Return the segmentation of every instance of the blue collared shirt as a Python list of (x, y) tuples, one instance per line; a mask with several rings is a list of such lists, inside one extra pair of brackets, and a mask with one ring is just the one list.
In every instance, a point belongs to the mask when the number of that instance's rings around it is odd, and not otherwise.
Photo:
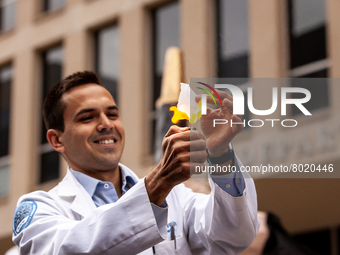
[[(91, 197), (96, 206), (98, 207), (102, 205), (110, 203), (114, 203), (118, 200), (118, 196), (115, 189), (114, 185), (110, 182), (104, 182), (89, 176), (85, 174), (70, 168), (75, 177), (78, 181), (85, 189)], [(137, 181), (133, 179), (134, 178), (121, 168), (122, 182), (122, 194), (124, 195), (129, 189), (135, 185)]]
[[(111, 203), (115, 203), (119, 199), (116, 191), (114, 185), (110, 182), (104, 182), (89, 176), (85, 174), (70, 168), (71, 171), (77, 180), (84, 188), (88, 193), (97, 207), (107, 204)], [(125, 166), (120, 166), (120, 168), (122, 179), (122, 195), (124, 195), (129, 189), (135, 185), (138, 181), (133, 178), (125, 168)], [(161, 226), (161, 221), (157, 219), (161, 218), (164, 213), (166, 213), (168, 206), (165, 200), (160, 207), (152, 203), (151, 202), (151, 206), (159, 229)]]
[[(115, 189), (114, 185), (110, 182), (104, 182), (77, 171), (70, 168), (75, 177), (78, 181), (85, 189), (88, 193), (94, 202), (97, 207), (106, 204), (110, 203), (114, 203), (118, 200), (118, 196)], [(245, 187), (245, 183), (242, 175), (239, 170), (238, 160), (235, 156), (235, 165), (237, 169), (237, 173), (233, 173), (223, 176), (212, 176), (212, 180), (223, 190), (232, 196), (237, 197), (242, 196)], [(129, 189), (135, 185), (138, 180), (135, 180), (124, 167), (120, 167), (122, 179), (122, 194), (124, 195)], [(151, 204), (153, 210), (156, 218), (168, 207), (165, 201), (160, 208), (152, 203)]]
[(211, 175), (212, 180), (223, 190), (229, 194), (234, 197), (239, 197), (243, 195), (243, 192), (245, 188), (245, 183), (244, 178), (240, 170), (240, 167), (239, 160), (236, 155), (234, 158), (234, 166), (236, 167), (236, 171), (229, 174), (216, 176), (217, 175)]
[(241, 172), (236, 172), (232, 173), (222, 176), (212, 176), (212, 180), (223, 190), (229, 194), (234, 197), (238, 197), (243, 195), (243, 192), (245, 188), (245, 184), (244, 179)]

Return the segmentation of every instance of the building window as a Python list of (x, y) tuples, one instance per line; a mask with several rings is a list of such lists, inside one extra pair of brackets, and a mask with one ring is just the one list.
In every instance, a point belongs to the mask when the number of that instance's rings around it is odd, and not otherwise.
[(43, 10), (47, 12), (48, 11), (52, 11), (62, 8), (65, 4), (65, 0), (43, 0), (44, 2), (43, 1), (44, 7), (43, 5)]
[(153, 28), (153, 86), (152, 109), (153, 113), (152, 124), (152, 152), (154, 152), (156, 123), (155, 104), (160, 95), (162, 78), (166, 51), (169, 47), (173, 46), (180, 47), (180, 7), (178, 2), (172, 2), (165, 5), (163, 5), (153, 10), (152, 14)]
[[(326, 34), (326, 4), (325, 0), (288, 0), (289, 20), (290, 55), (290, 76), (300, 78), (327, 78), (328, 76), (329, 61), (327, 57), (326, 50), (327, 41)], [(326, 79), (322, 80), (319, 82), (306, 83), (305, 88), (309, 90), (312, 94), (317, 94), (319, 97), (312, 97), (310, 101), (305, 105), (309, 110), (313, 110), (326, 107), (329, 105), (328, 84)], [(294, 108), (292, 110), (292, 115), (300, 114), (302, 112)], [(301, 82), (297, 86), (302, 87)], [(292, 86), (295, 86), (293, 79)]]
[(218, 60), (218, 77), (235, 78), (245, 78), (249, 77), (249, 55), (248, 22), (248, 0), (217, 0), (217, 26)]
[(291, 69), (326, 59), (326, 40), (325, 25), (326, 19), (325, 4), (325, 0), (289, 0), (290, 20), (290, 54), (291, 58), (290, 65)]
[[(42, 53), (43, 61), (43, 100), (51, 88), (58, 82), (62, 79), (62, 75), (63, 59), (64, 59), (62, 46), (57, 46), (46, 51)], [(46, 129), (44, 123), (42, 123), (41, 143), (40, 150), (41, 155), (40, 162), (40, 183), (48, 181), (59, 178), (59, 153), (53, 150), (49, 144), (46, 138)]]
[(118, 103), (118, 81), (119, 73), (120, 51), (120, 37), (119, 30), (117, 25), (113, 25), (106, 27), (99, 30), (95, 33), (95, 43), (96, 47), (95, 52), (95, 69), (104, 87), (110, 92), (114, 99), (117, 105)]
[(0, 68), (0, 197), (6, 196), (8, 194), (9, 186), (9, 136), (10, 114), (10, 94), (13, 72), (12, 67), (9, 65), (4, 67)]
[(6, 31), (11, 29), (14, 28), (15, 24), (16, 16), (16, 0), (0, 0), (0, 31)]
[[(234, 78), (227, 81), (234, 85), (238, 85), (242, 90), (245, 96), (245, 113), (243, 117), (247, 122), (250, 118), (250, 112), (246, 106), (247, 98), (247, 85), (249, 74), (249, 40), (248, 17), (248, 0), (216, 0), (217, 12), (217, 42), (218, 56), (217, 75), (221, 78)], [(247, 129), (250, 126), (246, 126)]]

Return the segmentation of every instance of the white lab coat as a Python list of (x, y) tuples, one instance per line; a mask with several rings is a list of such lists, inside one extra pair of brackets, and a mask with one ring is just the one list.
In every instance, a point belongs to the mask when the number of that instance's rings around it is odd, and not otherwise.
[[(156, 254), (211, 254), (215, 255), (224, 254), (238, 254), (251, 244), (259, 227), (259, 221), (257, 217), (257, 204), (255, 187), (252, 178), (245, 178), (246, 187), (241, 197), (233, 197), (218, 187), (210, 178), (211, 194), (207, 195), (194, 193), (182, 184), (175, 186), (167, 197), (168, 211), (158, 222), (162, 227), (158, 228), (157, 223), (145, 187), (143, 178), (115, 203), (101, 206), (97, 208), (88, 193), (76, 179), (69, 169), (67, 175), (57, 186), (48, 192), (36, 191), (21, 197), (18, 202), (31, 199), (37, 203), (37, 209), (29, 226), (20, 232), (17, 236), (13, 235), (13, 240), (20, 248), (20, 254), (44, 254), (48, 255), (57, 254), (112, 254), (116, 255), (153, 254), (152, 246), (154, 246)], [(173, 240), (168, 239), (166, 224), (172, 221), (176, 222), (176, 250)], [(138, 179), (136, 175), (129, 170), (133, 176)]]

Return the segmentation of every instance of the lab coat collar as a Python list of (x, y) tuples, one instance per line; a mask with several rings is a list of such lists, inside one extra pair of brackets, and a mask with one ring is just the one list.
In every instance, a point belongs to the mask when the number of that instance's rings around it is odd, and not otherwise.
[[(69, 167), (68, 168), (67, 173), (63, 180), (59, 183), (58, 188), (58, 195), (68, 200), (73, 199), (70, 209), (74, 212), (78, 214), (82, 217), (84, 217), (92, 211), (97, 208), (92, 199), (88, 193), (85, 189), (77, 180), (73, 174)], [(127, 167), (119, 163), (120, 168), (127, 174), (125, 175), (132, 177), (137, 183), (139, 179), (135, 173)]]
[(68, 200), (73, 199), (70, 209), (74, 212), (78, 214), (82, 217), (84, 217), (90, 213), (90, 212), (96, 208), (95, 204), (94, 203), (89, 195), (84, 188), (76, 179), (69, 168), (68, 167), (67, 173), (63, 180), (59, 183), (58, 188), (58, 195)]

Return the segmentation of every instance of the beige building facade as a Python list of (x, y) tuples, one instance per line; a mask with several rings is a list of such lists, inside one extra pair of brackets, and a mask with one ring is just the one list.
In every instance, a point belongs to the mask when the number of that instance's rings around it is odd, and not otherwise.
[[(213, 0), (181, 0), (177, 1), (149, 0), (76, 0), (52, 1), (34, 0), (9, 1), (15, 8), (15, 22), (0, 32), (0, 70), (11, 66), (11, 77), (9, 99), (9, 115), (8, 152), (0, 157), (1, 184), (3, 188), (0, 199), (0, 254), (12, 246), (11, 240), (13, 215), (18, 198), (23, 194), (39, 189), (48, 190), (57, 184), (66, 172), (67, 164), (60, 156), (57, 178), (41, 178), (41, 155), (49, 150), (41, 140), (42, 127), (41, 108), (44, 92), (44, 85), (48, 79), (48, 63), (62, 63), (61, 77), (83, 70), (93, 70), (106, 74), (111, 67), (122, 121), (127, 135), (124, 153), (121, 162), (131, 168), (141, 177), (146, 175), (153, 165), (152, 141), (153, 137), (152, 125), (157, 69), (157, 59), (162, 53), (162, 46), (159, 53), (154, 51), (158, 43), (162, 45), (162, 34), (157, 29), (177, 24), (178, 34), (177, 43), (184, 53), (184, 70), (187, 84), (190, 78), (208, 78), (221, 76), (219, 60), (218, 24), (222, 18), (221, 10), (223, 3)], [(327, 78), (340, 78), (340, 51), (338, 45), (340, 41), (340, 2), (336, 0), (316, 0), (324, 3), (325, 19), (326, 56), (303, 64), (292, 67), (288, 0), (245, 0), (247, 17), (247, 78), (283, 78), (307, 74), (309, 70), (327, 70)], [(271, 211), (278, 215), (290, 233), (295, 234), (317, 231), (325, 229), (330, 233), (330, 255), (339, 252), (340, 200), (340, 180), (332, 178), (326, 179), (274, 179), (261, 177), (256, 180), (260, 210)], [(300, 117), (301, 123), (298, 128), (288, 132), (279, 127), (270, 130), (266, 133), (254, 129), (246, 130), (237, 137), (234, 145), (239, 156), (249, 164), (262, 162), (261, 155), (257, 154), (257, 148), (280, 145), (281, 140), (270, 139), (279, 134), (290, 138), (291, 150), (288, 154), (290, 162), (303, 163), (332, 163), (336, 166), (340, 166), (340, 102), (337, 97), (340, 93), (340, 88), (335, 79), (328, 87), (328, 105), (313, 112), (313, 121), (307, 121)], [(117, 61), (105, 62), (106, 52), (101, 58), (101, 41), (107, 36), (114, 36)], [(172, 6), (177, 13), (177, 22), (170, 16), (162, 21), (162, 7)], [(310, 153), (300, 155), (298, 150), (304, 142), (304, 134), (310, 141)], [(323, 137), (324, 130), (333, 143), (325, 147), (317, 143), (319, 136)], [(62, 61), (53, 55), (49, 50), (62, 48)], [(280, 162), (274, 157), (268, 160), (274, 164)], [(114, 26), (113, 33), (102, 30)], [(158, 20), (162, 26), (157, 27)]]

